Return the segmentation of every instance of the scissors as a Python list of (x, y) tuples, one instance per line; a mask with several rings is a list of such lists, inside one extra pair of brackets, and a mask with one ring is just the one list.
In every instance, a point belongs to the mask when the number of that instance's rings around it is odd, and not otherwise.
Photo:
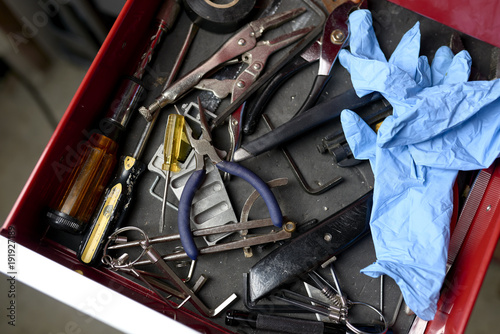
[(259, 93), (255, 95), (255, 100), (248, 104), (246, 108), (246, 116), (242, 126), (242, 131), (247, 135), (252, 134), (255, 130), (261, 115), (270, 99), (282, 84), (300, 70), (318, 61), (319, 61), (318, 70), (311, 89), (306, 99), (303, 103), (299, 110), (295, 113), (294, 117), (314, 106), (331, 76), (331, 70), (337, 58), (339, 51), (347, 45), (348, 41), (348, 27), (347, 23), (349, 14), (354, 10), (361, 8), (366, 8), (366, 1), (356, 0), (323, 0), (323, 3), (329, 15), (324, 24), (322, 35), (304, 51), (285, 66), (270, 80), (266, 86), (260, 88)]

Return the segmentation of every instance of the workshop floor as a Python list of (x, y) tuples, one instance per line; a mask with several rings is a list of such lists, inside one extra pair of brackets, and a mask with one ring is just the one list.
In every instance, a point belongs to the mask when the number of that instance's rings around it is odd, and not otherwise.
[[(4, 221), (49, 139), (53, 130), (28, 92), (14, 76), (8, 74), (0, 83), (0, 129), (3, 145), (0, 145), (0, 212), (0, 222)], [(90, 321), (80, 313), (25, 285), (18, 283), (18, 297), (19, 313), (16, 327), (8, 326), (4, 316), (0, 322), (0, 333), (55, 333), (68, 332), (68, 325), (73, 333), (112, 333), (117, 332), (98, 321)], [(32, 73), (31, 79), (48, 103), (56, 118), (60, 119), (87, 70), (73, 66), (61, 61), (55, 64), (46, 73)], [(500, 309), (500, 250), (497, 246), (497, 257), (492, 261), (467, 329), (466, 334), (477, 334), (498, 332), (498, 313)], [(0, 301), (7, 297), (6, 278), (1, 275), (0, 280)], [(81, 332), (74, 330), (80, 328)], [(3, 300), (0, 305), (5, 305)]]

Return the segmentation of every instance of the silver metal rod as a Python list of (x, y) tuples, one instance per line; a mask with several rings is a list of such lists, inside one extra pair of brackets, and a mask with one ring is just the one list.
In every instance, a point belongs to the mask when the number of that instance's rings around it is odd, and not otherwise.
[(169, 183), (170, 183), (171, 173), (169, 169), (167, 172), (166, 170), (165, 181), (164, 192), (162, 204), (162, 208), (160, 220), (159, 225), (159, 232), (163, 234), (164, 227), (166, 224), (166, 215), (167, 199)]
[[(384, 275), (381, 275), (380, 278), (380, 311), (383, 315), (384, 303)], [(380, 319), (382, 320), (382, 315)]]
[[(196, 25), (192, 24), (179, 54), (178, 55), (171, 72), (166, 82), (163, 91), (170, 86), (176, 77), (180, 69), (184, 59), (197, 32), (198, 28)], [(144, 150), (147, 142), (153, 129), (157, 119), (159, 113), (156, 113), (151, 121), (147, 123), (139, 141), (133, 154), (133, 158), (140, 159)]]
[[(254, 220), (233, 224), (229, 224), (202, 229), (192, 231), (194, 237), (207, 236), (215, 234), (235, 232), (240, 230), (258, 228), (264, 227), (273, 226), (271, 219), (267, 218), (266, 219)], [(149, 244), (154, 244), (173, 241), (180, 240), (180, 234), (172, 234), (149, 239)], [(119, 249), (136, 246), (140, 246), (143, 240), (134, 241), (120, 244), (115, 244), (108, 247), (109, 250), (115, 249)]]
[[(199, 254), (203, 255), (209, 254), (248, 247), (287, 239), (291, 237), (291, 233), (284, 230), (279, 231), (279, 232), (266, 235), (258, 236), (240, 240), (217, 245), (210, 246), (199, 249)], [(189, 259), (188, 255), (184, 251), (179, 253), (170, 254), (162, 256), (163, 261), (175, 261)], [(138, 261), (134, 264), (137, 266), (151, 264), (151, 262), (147, 260)]]

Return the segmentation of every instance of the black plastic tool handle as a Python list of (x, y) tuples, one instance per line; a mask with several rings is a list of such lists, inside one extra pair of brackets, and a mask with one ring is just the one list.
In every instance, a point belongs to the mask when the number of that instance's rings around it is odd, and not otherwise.
[(312, 108), (293, 118), (289, 121), (253, 141), (243, 144), (240, 149), (235, 152), (235, 161), (241, 161), (245, 159), (239, 159), (238, 151), (242, 150), (249, 153), (246, 157), (256, 156), (286, 143), (296, 138), (312, 129), (329, 121), (339, 117), (341, 112), (345, 109), (350, 109), (354, 110), (381, 99), (383, 97), (378, 93), (373, 93), (360, 98), (356, 94), (354, 88)]
[(330, 78), (330, 75), (317, 75), (314, 80), (313, 84), (309, 93), (304, 102), (300, 108), (293, 117), (295, 117), (312, 108), (316, 103), (324, 89)]
[(256, 127), (265, 108), (269, 101), (281, 85), (285, 83), (289, 78), (303, 68), (313, 63), (301, 57), (295, 58), (281, 69), (266, 86), (262, 87), (256, 95), (255, 93), (255, 100), (249, 103), (246, 112), (245, 119), (243, 125), (243, 132), (247, 135), (254, 133)]
[(133, 197), (134, 187), (139, 177), (147, 166), (142, 162), (129, 156), (125, 156), (121, 158), (120, 167), (117, 174), (108, 187), (98, 206), (99, 210), (93, 215), (91, 227), (86, 233), (77, 253), (77, 256), (80, 261), (88, 265), (97, 266), (100, 262), (104, 246), (110, 234), (118, 228), (119, 228), (131, 205)]
[(345, 325), (334, 325), (328, 324), (318, 321), (280, 316), (256, 313), (252, 313), (236, 310), (229, 310), (226, 314), (225, 324), (231, 326), (236, 326), (247, 325), (257, 330), (270, 331), (281, 333), (291, 333), (301, 334), (305, 333), (312, 334), (321, 334), (325, 333), (332, 334), (345, 334), (347, 329)]
[(369, 221), (371, 212), (372, 196), (372, 191), (335, 214), (324, 220), (317, 226), (296, 238), (289, 243), (278, 248), (262, 259), (251, 268), (248, 277), (248, 297), (250, 303), (254, 303), (272, 291), (284, 284), (298, 278), (299, 276), (312, 270), (332, 257), (343, 251), (369, 232)]

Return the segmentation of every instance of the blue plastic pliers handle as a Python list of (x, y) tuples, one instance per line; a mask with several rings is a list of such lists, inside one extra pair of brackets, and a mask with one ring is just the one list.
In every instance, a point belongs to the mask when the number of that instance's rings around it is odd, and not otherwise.
[(196, 260), (198, 255), (198, 251), (191, 232), (190, 223), (190, 214), (192, 202), (195, 194), (204, 181), (205, 173), (204, 156), (208, 156), (217, 168), (232, 175), (240, 177), (252, 185), (262, 197), (268, 208), (273, 225), (281, 228), (283, 219), (282, 213), (278, 203), (274, 195), (266, 183), (250, 170), (236, 163), (222, 160), (211, 143), (211, 138), (206, 121), (203, 108), (199, 102), (199, 105), (202, 133), (200, 140), (193, 138), (191, 129), (186, 122), (186, 133), (196, 154), (196, 169), (189, 178), (185, 186), (180, 199), (178, 210), (178, 226), (181, 242), (185, 252), (192, 260)]

